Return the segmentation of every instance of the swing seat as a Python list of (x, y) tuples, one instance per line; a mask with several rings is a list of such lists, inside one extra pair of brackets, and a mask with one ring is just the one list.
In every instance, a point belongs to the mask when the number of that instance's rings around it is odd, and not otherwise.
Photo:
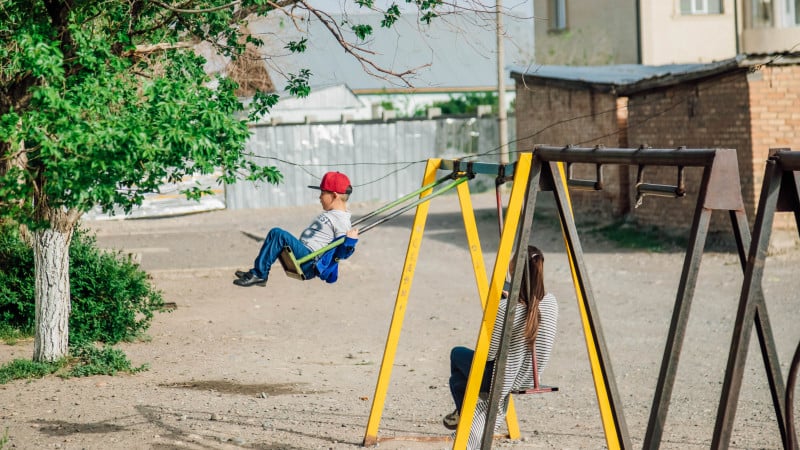
[(555, 392), (559, 390), (559, 388), (555, 386), (539, 385), (532, 388), (523, 390), (512, 391), (512, 393), (517, 395), (528, 394), (534, 394), (551, 392)]
[[(360, 228), (359, 233), (360, 235), (381, 224), (447, 191), (470, 179), (468, 175), (454, 173), (442, 178), (373, 211), (351, 224), (356, 226), (377, 215), (399, 206), (425, 191), (433, 188), (448, 181), (443, 187), (428, 195), (420, 198)], [(285, 246), (278, 256), (280, 262), (287, 276), (299, 280), (307, 280), (300, 266), (305, 263), (344, 243), (345, 239), (343, 236), (334, 240), (326, 246), (303, 257), (298, 260), (289, 246)]]
[(292, 250), (289, 246), (285, 246), (279, 255), (278, 259), (288, 277), (300, 280), (307, 280)]
[(541, 385), (539, 382), (538, 370), (536, 356), (535, 347), (532, 352), (532, 364), (533, 380), (534, 384), (532, 388), (513, 391), (510, 393), (519, 395), (526, 394), (537, 394), (542, 393), (555, 392), (559, 390), (557, 386)]

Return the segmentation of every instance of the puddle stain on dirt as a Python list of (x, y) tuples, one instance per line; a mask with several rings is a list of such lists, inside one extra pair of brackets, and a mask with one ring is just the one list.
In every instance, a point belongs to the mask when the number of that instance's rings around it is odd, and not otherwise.
[(84, 434), (88, 433), (101, 434), (109, 434), (124, 431), (125, 427), (109, 423), (100, 422), (94, 423), (76, 423), (59, 420), (48, 420), (41, 419), (33, 421), (34, 425), (43, 434), (51, 436), (68, 436), (74, 434)]
[(206, 381), (198, 381), (180, 382), (160, 384), (161, 387), (180, 388), (207, 391), (213, 391), (225, 394), (233, 394), (259, 396), (263, 395), (272, 396), (298, 394), (318, 393), (322, 392), (314, 389), (309, 389), (306, 383), (285, 383), (263, 384), (242, 384), (224, 380), (208, 380)]

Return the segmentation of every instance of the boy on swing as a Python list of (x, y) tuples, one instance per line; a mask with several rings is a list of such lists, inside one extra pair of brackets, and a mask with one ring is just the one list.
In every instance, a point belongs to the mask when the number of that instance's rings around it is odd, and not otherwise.
[(308, 186), (320, 191), (319, 199), (324, 211), (301, 233), (299, 239), (283, 229), (273, 228), (269, 231), (251, 269), (247, 271), (235, 271), (236, 279), (232, 282), (238, 286), (247, 287), (255, 285), (265, 286), (269, 276), (270, 269), (285, 246), (290, 246), (297, 260), (327, 245), (343, 236), (345, 242), (316, 259), (304, 263), (301, 268), (307, 280), (317, 276), (330, 283), (335, 282), (338, 276), (337, 260), (347, 258), (353, 253), (358, 237), (358, 230), (351, 227), (351, 214), (347, 207), (347, 202), (352, 191), (350, 181), (345, 174), (338, 172), (328, 172), (323, 177), (319, 186)]

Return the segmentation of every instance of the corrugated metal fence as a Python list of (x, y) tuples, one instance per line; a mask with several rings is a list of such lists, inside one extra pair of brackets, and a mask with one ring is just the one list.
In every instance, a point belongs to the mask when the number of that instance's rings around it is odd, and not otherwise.
[[(336, 170), (347, 173), (355, 189), (350, 201), (389, 201), (420, 188), (426, 160), (434, 157), (455, 158), (469, 154), (489, 154), (478, 159), (485, 161), (498, 161), (498, 125), (496, 116), (479, 117), (439, 117), (434, 119), (351, 122), (353, 123), (320, 123), (252, 126), (253, 134), (247, 146), (254, 160), (263, 165), (275, 165), (285, 177), (280, 184), (241, 182), (225, 187), (225, 206), (231, 209), (300, 206), (318, 203), (318, 194), (308, 189), (307, 185), (318, 185), (321, 176), (327, 171)], [(515, 151), (515, 117), (508, 117), (510, 151)], [(475, 179), (472, 189), (478, 191), (494, 185), (490, 180)]]

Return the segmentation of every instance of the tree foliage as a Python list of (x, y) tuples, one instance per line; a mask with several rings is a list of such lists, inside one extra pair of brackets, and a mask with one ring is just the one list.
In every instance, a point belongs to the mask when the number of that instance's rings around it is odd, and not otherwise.
[[(178, 181), (190, 172), (209, 173), (222, 167), (224, 181), (232, 181), (238, 176), (279, 181), (279, 173), (272, 167), (258, 167), (243, 158), (244, 144), (248, 136), (246, 122), (235, 115), (241, 108), (231, 80), (220, 77), (215, 88), (203, 70), (205, 61), (181, 41), (213, 38), (221, 52), (234, 55), (244, 48), (230, 22), (233, 7), (203, 14), (180, 14), (148, 1), (43, 1), (11, 0), (0, 9), (0, 65), (0, 138), (3, 167), (0, 171), (0, 211), (21, 222), (49, 221), (48, 208), (84, 212), (97, 205), (108, 211), (116, 204), (127, 210), (141, 203), (145, 193), (156, 191), (164, 181)], [(197, 198), (203, 191), (195, 187), (186, 193)]]
[[(242, 151), (249, 132), (238, 99), (234, 96), (235, 82), (225, 77), (209, 78), (204, 69), (205, 59), (193, 52), (196, 44), (207, 41), (221, 55), (234, 59), (243, 54), (247, 44), (263, 46), (264, 40), (246, 33), (247, 20), (269, 14), (284, 14), (299, 28), (304, 20), (321, 20), (337, 41), (371, 73), (404, 78), (410, 72), (392, 72), (369, 61), (370, 51), (360, 45), (376, 31), (354, 19), (336, 23), (331, 14), (304, 1), (282, 0), (3, 0), (0, 10), (0, 186), (0, 214), (31, 224), (51, 221), (54, 209), (80, 214), (97, 205), (109, 212), (115, 204), (127, 211), (142, 202), (144, 194), (155, 191), (164, 180), (177, 181), (189, 173), (208, 173), (220, 167), (224, 183), (240, 178), (278, 182), (281, 174), (273, 167), (261, 167), (248, 161)], [(355, 0), (351, 5), (382, 13), (381, 28), (389, 28), (408, 10), (415, 12), (420, 23), (429, 23), (445, 11), (441, 0), (407, 0), (378, 7), (372, 0)], [(308, 95), (311, 73), (304, 69), (288, 75), (286, 89), (295, 96)], [(251, 118), (268, 111), (278, 99), (275, 93), (258, 92), (251, 105)], [(284, 45), (289, 52), (303, 52), (306, 47), (306, 38)], [(196, 198), (204, 192), (196, 187), (185, 193)]]
[[(248, 19), (269, 14), (284, 14), (298, 30), (306, 20), (321, 20), (344, 51), (358, 60), (366, 72), (405, 80), (414, 70), (396, 72), (382, 67), (369, 58), (375, 54), (365, 45), (375, 29), (356, 20), (336, 21), (333, 15), (302, 0), (1, 0), (0, 5), (0, 223), (8, 219), (31, 227), (36, 266), (36, 304), (48, 319), (37, 319), (34, 359), (53, 361), (63, 356), (66, 347), (65, 317), (70, 313), (67, 250), (79, 217), (96, 206), (111, 212), (116, 206), (128, 212), (165, 182), (176, 182), (191, 174), (208, 174), (221, 170), (220, 182), (230, 183), (240, 178), (278, 183), (282, 176), (275, 167), (256, 164), (244, 152), (249, 133), (246, 121), (268, 111), (279, 99), (275, 92), (256, 92), (246, 112), (235, 94), (236, 82), (228, 77), (207, 75), (206, 60), (194, 50), (201, 44), (212, 47), (217, 54), (233, 60), (247, 54), (248, 46), (264, 46), (262, 37), (248, 35)], [(403, 0), (424, 25), (440, 15), (443, 4), (440, 0)], [(383, 12), (381, 28), (393, 26), (404, 9), (393, 3), (382, 9), (369, 0), (340, 3)], [(296, 96), (308, 96), (311, 73), (306, 68), (287, 75), (287, 91)], [(301, 39), (283, 46), (285, 52), (303, 52), (308, 41)], [(198, 198), (207, 191), (197, 186), (182, 191), (190, 198)]]
[(427, 107), (436, 107), (441, 108), (442, 114), (448, 115), (457, 114), (475, 114), (479, 106), (484, 105), (488, 105), (492, 107), (492, 113), (496, 113), (498, 109), (498, 97), (496, 93), (492, 92), (476, 92), (457, 95), (450, 95), (447, 100), (434, 101), (431, 105), (418, 108), (414, 111), (414, 116), (419, 117), (425, 116)]

